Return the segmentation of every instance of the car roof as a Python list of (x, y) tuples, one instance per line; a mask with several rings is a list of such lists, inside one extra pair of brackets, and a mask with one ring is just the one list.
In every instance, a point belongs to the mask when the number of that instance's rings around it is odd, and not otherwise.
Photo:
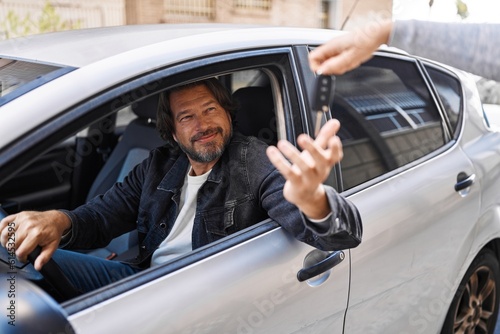
[[(33, 62), (41, 64), (50, 64), (63, 67), (37, 79), (35, 83), (21, 86), (24, 90), (15, 91), (4, 98), (11, 98), (2, 105), (0, 115), (3, 121), (0, 125), (2, 136), (0, 143), (2, 147), (16, 139), (16, 133), (6, 129), (15, 125), (22, 134), (34, 126), (42, 123), (74, 105), (76, 101), (84, 100), (130, 79), (173, 65), (189, 64), (189, 60), (198, 59), (203, 60), (215, 55), (222, 57), (228, 53), (243, 51), (238, 57), (263, 54), (259, 50), (286, 48), (298, 45), (319, 45), (340, 32), (326, 29), (269, 27), (250, 25), (204, 24), (162, 24), (160, 25), (135, 25), (75, 30), (35, 35), (0, 42), (0, 59), (11, 60), (25, 60), (19, 66), (31, 66)], [(38, 109), (43, 104), (43, 113), (33, 111), (30, 122), (26, 122), (18, 115), (20, 110), (30, 110), (29, 104), (36, 104)], [(64, 98), (53, 99), (54, 94), (63, 95)]]
[[(253, 43), (257, 46), (262, 46), (262, 36), (273, 36), (274, 42), (267, 41), (266, 46), (273, 44), (280, 45), (292, 44), (299, 41), (301, 35), (309, 37), (303, 40), (311, 42), (311, 36), (316, 36), (318, 43), (325, 40), (325, 35), (332, 38), (336, 31), (323, 29), (275, 27), (250, 25), (218, 24), (156, 24), (152, 25), (131, 25), (95, 28), (73, 30), (34, 35), (4, 41), (0, 43), (0, 57), (26, 60), (63, 66), (81, 67), (100, 60), (122, 53), (159, 43), (184, 37), (205, 35), (203, 39), (208, 44), (222, 32), (226, 42), (236, 48), (240, 44), (247, 48)], [(180, 40), (178, 47), (182, 48), (182, 41)], [(200, 39), (195, 40), (200, 44)]]

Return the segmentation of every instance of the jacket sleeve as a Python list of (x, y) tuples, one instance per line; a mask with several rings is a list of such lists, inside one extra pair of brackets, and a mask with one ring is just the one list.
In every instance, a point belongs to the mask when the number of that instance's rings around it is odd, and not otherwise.
[(105, 193), (94, 198), (85, 204), (72, 211), (63, 211), (70, 217), (72, 224), (71, 234), (69, 240), (61, 245), (62, 248), (75, 249), (92, 249), (106, 246), (113, 238), (136, 228), (137, 215), (141, 194), (142, 185), (147, 172), (151, 157), (150, 157), (134, 168), (122, 182), (118, 182)]
[(336, 247), (333, 249), (345, 249), (355, 247), (361, 243), (362, 235), (362, 221), (359, 213), (356, 207), (353, 203), (336, 192), (334, 188), (325, 185), (325, 188), (330, 206), (332, 210), (332, 214), (321, 225), (310, 221), (301, 213), (304, 225), (315, 235), (329, 240), (330, 245)]
[[(261, 206), (267, 213), (269, 217), (277, 222), (297, 239), (319, 249), (328, 251), (352, 248), (360, 244), (362, 236), (362, 223), (360, 215), (354, 204), (340, 194), (332, 187), (325, 185), (326, 192), (332, 212), (325, 221), (320, 224), (309, 221), (297, 207), (286, 200), (283, 195), (284, 179), (267, 158), (264, 150), (262, 157), (258, 155), (247, 160), (252, 164), (249, 168), (254, 171), (253, 175), (264, 175), (258, 179), (260, 183), (257, 187), (260, 193), (254, 195), (260, 197)], [(254, 161), (259, 163), (252, 163)]]
[(388, 45), (407, 51), (417, 56), (428, 58), (492, 80), (500, 81), (500, 67), (497, 59), (500, 52), (500, 44), (494, 42), (500, 35), (500, 24), (494, 23), (479, 23), (437, 22), (413, 20), (395, 20)]

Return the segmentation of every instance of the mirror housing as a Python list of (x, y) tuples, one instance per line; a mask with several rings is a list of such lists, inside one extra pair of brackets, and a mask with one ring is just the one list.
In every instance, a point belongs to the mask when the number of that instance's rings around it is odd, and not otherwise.
[(63, 308), (51, 297), (40, 288), (33, 283), (17, 275), (15, 271), (0, 274), (0, 304), (4, 314), (0, 315), (3, 320), (0, 323), (0, 333), (7, 333), (18, 334), (25, 333), (61, 333), (74, 334), (75, 332), (73, 328), (67, 319), (67, 315)]

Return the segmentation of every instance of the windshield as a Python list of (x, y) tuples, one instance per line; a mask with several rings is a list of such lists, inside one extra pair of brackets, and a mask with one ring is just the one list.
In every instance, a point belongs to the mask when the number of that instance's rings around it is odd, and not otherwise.
[(10, 59), (0, 58), (0, 105), (1, 105), (14, 98), (21, 95), (30, 90), (47, 82), (54, 78), (67, 72), (68, 70), (57, 66)]

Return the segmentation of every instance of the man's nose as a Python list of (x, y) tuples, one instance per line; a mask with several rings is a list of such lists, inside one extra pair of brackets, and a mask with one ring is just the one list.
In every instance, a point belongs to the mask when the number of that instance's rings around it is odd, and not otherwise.
[(211, 117), (206, 115), (200, 114), (202, 115), (197, 115), (195, 118), (195, 126), (196, 130), (201, 132), (206, 130), (209, 126), (211, 123)]

